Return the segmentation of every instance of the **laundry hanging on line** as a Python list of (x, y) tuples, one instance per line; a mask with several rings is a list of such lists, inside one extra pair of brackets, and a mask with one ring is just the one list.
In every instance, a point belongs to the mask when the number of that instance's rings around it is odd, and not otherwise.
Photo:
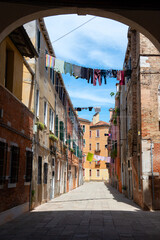
[(92, 111), (93, 108), (94, 108), (95, 112), (97, 113), (101, 112), (101, 107), (99, 107), (77, 107), (73, 109), (76, 111), (88, 110), (87, 109), (90, 111)]
[(69, 73), (71, 77), (72, 76), (73, 76), (77, 79), (79, 78), (86, 79), (88, 83), (94, 84), (92, 85), (96, 87), (97, 83), (98, 83), (100, 87), (102, 83), (107, 84), (107, 79), (110, 78), (116, 78), (120, 81), (120, 85), (124, 85), (125, 83), (125, 72), (120, 70), (115, 70), (111, 69), (107, 70), (103, 69), (95, 69), (83, 67), (73, 64), (72, 64), (56, 58), (48, 54), (46, 54), (46, 67), (48, 67), (53, 68), (56, 72), (61, 73), (65, 73), (65, 74)]

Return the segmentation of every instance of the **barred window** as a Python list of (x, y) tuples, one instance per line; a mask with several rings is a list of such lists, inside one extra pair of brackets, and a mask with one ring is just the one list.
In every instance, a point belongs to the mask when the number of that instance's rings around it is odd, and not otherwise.
[(29, 151), (26, 151), (26, 169), (25, 180), (26, 182), (30, 182), (32, 178), (32, 166), (33, 156), (33, 152)]
[(46, 163), (44, 163), (44, 184), (47, 184), (47, 180), (48, 170), (48, 164)]
[(3, 184), (5, 180), (6, 172), (7, 156), (7, 150), (8, 146), (7, 143), (1, 142), (0, 143), (0, 184)]
[(38, 184), (41, 184), (42, 180), (42, 158), (40, 155), (38, 158)]
[(11, 156), (10, 171), (10, 183), (17, 183), (18, 181), (19, 164), (19, 160), (20, 148), (15, 146), (11, 146)]

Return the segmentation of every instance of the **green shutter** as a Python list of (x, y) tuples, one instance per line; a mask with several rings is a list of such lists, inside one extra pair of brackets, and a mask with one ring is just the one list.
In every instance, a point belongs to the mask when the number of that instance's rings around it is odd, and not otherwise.
[(60, 140), (63, 141), (64, 141), (64, 124), (61, 120), (60, 122)]
[(56, 127), (55, 133), (58, 138), (58, 115), (56, 115), (56, 120), (55, 129)]

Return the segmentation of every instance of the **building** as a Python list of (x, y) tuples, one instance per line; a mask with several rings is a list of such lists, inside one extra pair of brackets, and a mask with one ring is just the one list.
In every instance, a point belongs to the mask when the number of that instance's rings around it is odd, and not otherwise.
[[(104, 158), (102, 157), (108, 157), (108, 151), (106, 147), (107, 143), (109, 124), (107, 123), (99, 120), (99, 113), (95, 113), (91, 122), (88, 120), (80, 118), (79, 119), (84, 134), (83, 139), (83, 153), (85, 156), (85, 161), (83, 165), (83, 171), (84, 181), (107, 181), (109, 180), (108, 169), (107, 161), (102, 159)], [(87, 156), (88, 152), (93, 153), (94, 157), (92, 162), (87, 161)], [(96, 159), (100, 159), (97, 162)]]
[(112, 108), (109, 109), (110, 113), (110, 122), (109, 129), (108, 144), (107, 149), (108, 147), (108, 155), (110, 158), (111, 159), (109, 167), (109, 174), (110, 184), (116, 188), (121, 192), (122, 192), (121, 172), (121, 167), (120, 148), (120, 119), (119, 115), (120, 115), (119, 96), (119, 84), (117, 84), (117, 91), (115, 97), (115, 107), (114, 109)]
[(26, 65), (26, 72), (31, 80), (30, 65), (24, 58), (26, 57), (32, 59), (38, 56), (38, 55), (24, 28), (23, 27), (19, 27), (8, 36), (0, 45), (0, 60), (1, 64), (0, 73), (0, 220), (0, 224), (12, 219), (24, 212), (29, 210), (30, 206), (32, 169), (33, 147), (33, 125), (34, 115), (32, 111), (22, 103), (23, 96), (23, 69)]
[[(35, 125), (34, 128), (34, 155), (33, 168), (32, 191), (32, 207), (34, 207), (45, 202), (78, 186), (79, 186), (79, 170), (80, 172), (79, 164), (82, 165), (79, 156), (79, 152), (82, 151), (81, 146), (78, 141), (82, 137), (78, 128), (79, 124), (69, 96), (64, 84), (62, 76), (60, 73), (56, 72), (51, 68), (47, 68), (45, 64), (46, 58), (46, 54), (56, 57), (43, 19), (39, 19), (28, 23), (24, 25), (24, 26), (32, 41), (39, 55), (38, 60), (33, 63), (33, 68), (35, 68), (35, 75), (34, 98)], [(69, 133), (71, 136), (71, 145), (68, 150)], [(32, 89), (31, 84), (28, 88), (29, 92)], [(76, 144), (74, 145), (73, 139), (75, 139)], [(69, 111), (73, 113), (71, 117)], [(71, 155), (71, 148), (75, 149), (73, 150)], [(23, 101), (26, 103), (25, 96)]]
[(145, 209), (160, 209), (160, 179), (159, 175), (160, 171), (160, 156), (159, 152), (160, 146), (160, 100), (159, 96), (160, 88), (160, 57), (159, 52), (149, 40), (143, 35), (133, 29), (129, 28), (128, 35), (128, 44), (124, 64), (124, 70), (132, 70), (131, 76), (125, 77), (125, 85), (120, 87), (120, 137), (121, 145), (122, 183), (125, 194)]

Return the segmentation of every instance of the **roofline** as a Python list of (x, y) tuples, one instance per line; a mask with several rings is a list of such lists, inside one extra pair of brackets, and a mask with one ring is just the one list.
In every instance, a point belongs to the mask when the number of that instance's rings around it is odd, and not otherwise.
[(109, 124), (103, 124), (99, 125), (93, 125), (89, 127), (91, 128), (95, 128), (98, 127), (96, 128), (103, 127), (109, 127)]
[(78, 118), (79, 121), (91, 123), (92, 122), (86, 119)]

